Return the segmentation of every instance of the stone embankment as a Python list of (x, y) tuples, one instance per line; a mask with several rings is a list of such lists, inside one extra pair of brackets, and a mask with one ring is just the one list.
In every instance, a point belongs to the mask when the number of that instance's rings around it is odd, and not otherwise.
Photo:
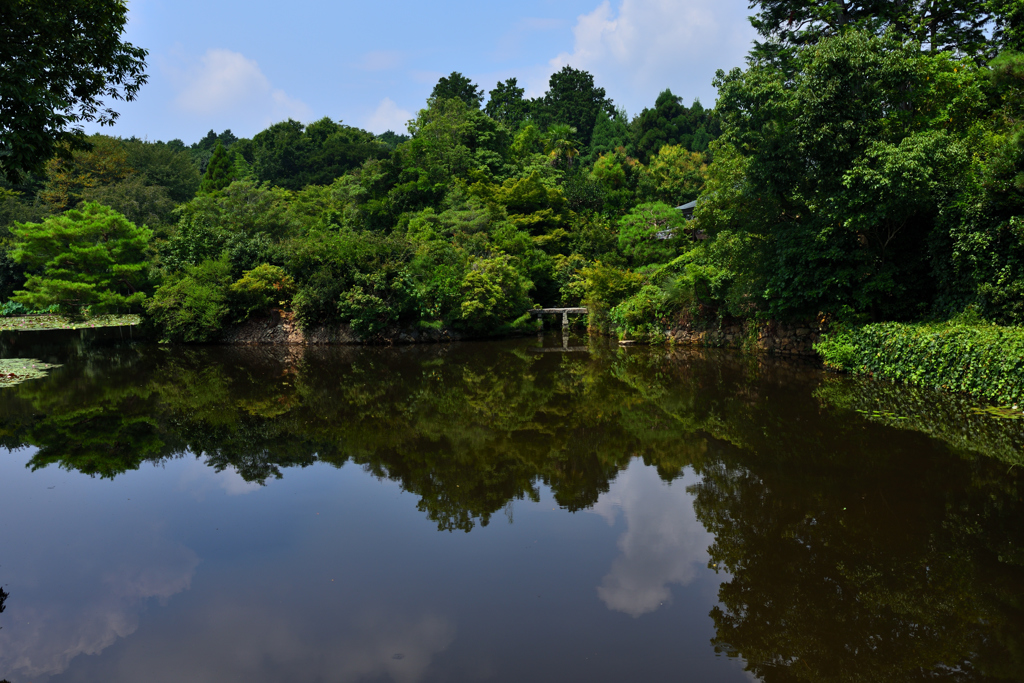
[(253, 318), (238, 326), (231, 328), (220, 341), (226, 345), (307, 345), (390, 344), (435, 343), (460, 340), (462, 336), (451, 330), (405, 330), (397, 329), (387, 331), (378, 338), (367, 340), (361, 338), (347, 325), (320, 326), (306, 330), (301, 329), (290, 312), (274, 311), (270, 315)]
[(686, 324), (681, 324), (668, 329), (665, 333), (671, 344), (734, 348), (772, 353), (783, 355), (806, 356), (817, 355), (812, 346), (820, 340), (821, 331), (816, 323), (784, 324), (772, 322), (759, 324), (749, 323), (727, 325), (719, 328), (702, 328)]

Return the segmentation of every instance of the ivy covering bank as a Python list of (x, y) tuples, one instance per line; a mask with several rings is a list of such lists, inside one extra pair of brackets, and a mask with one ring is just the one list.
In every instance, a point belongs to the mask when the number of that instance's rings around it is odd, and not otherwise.
[(953, 320), (949, 322), (912, 324), (879, 323), (832, 332), (816, 347), (828, 368), (911, 384), (973, 394), (1003, 405), (1018, 405), (1024, 403), (1024, 328), (995, 326), (983, 323)]

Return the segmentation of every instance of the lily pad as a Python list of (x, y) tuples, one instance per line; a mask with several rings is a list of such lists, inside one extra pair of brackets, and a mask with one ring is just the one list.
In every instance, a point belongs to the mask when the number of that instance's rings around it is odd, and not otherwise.
[(33, 359), (0, 359), (0, 388), (4, 388), (14, 386), (28, 380), (45, 377), (48, 370), (58, 367), (60, 365), (49, 364)]
[(141, 318), (137, 315), (129, 315), (117, 316), (113, 315), (99, 316), (82, 320), (74, 320), (58, 315), (35, 315), (0, 318), (0, 331), (13, 330), (25, 331), (40, 330), (52, 330), (56, 329), (71, 330), (117, 326), (127, 326), (140, 324)]

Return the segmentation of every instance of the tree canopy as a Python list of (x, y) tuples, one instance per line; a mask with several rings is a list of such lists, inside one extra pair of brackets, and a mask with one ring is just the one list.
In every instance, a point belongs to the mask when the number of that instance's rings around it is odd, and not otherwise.
[(121, 41), (127, 18), (127, 7), (123, 0), (68, 0), (57, 4), (31, 0), (8, 0), (0, 5), (0, 118), (0, 168), (9, 181), (16, 182), (28, 171), (38, 171), (55, 154), (66, 156), (74, 149), (86, 149), (88, 145), (82, 124), (89, 122), (112, 126), (119, 114), (107, 105), (107, 100), (133, 101), (147, 78), (144, 72), (146, 50)]
[(455, 98), (460, 99), (472, 108), (479, 109), (484, 97), (484, 91), (460, 73), (453, 71), (448, 77), (441, 77), (431, 93), (431, 98), (437, 100)]

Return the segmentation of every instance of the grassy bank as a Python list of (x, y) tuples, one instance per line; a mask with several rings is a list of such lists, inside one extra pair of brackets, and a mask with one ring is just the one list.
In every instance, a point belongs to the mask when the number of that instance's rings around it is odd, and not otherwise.
[(816, 346), (827, 368), (915, 385), (967, 393), (1004, 405), (1024, 404), (1024, 328), (997, 326), (978, 321), (951, 321), (943, 323), (921, 323), (917, 324), (881, 323), (834, 331)]

